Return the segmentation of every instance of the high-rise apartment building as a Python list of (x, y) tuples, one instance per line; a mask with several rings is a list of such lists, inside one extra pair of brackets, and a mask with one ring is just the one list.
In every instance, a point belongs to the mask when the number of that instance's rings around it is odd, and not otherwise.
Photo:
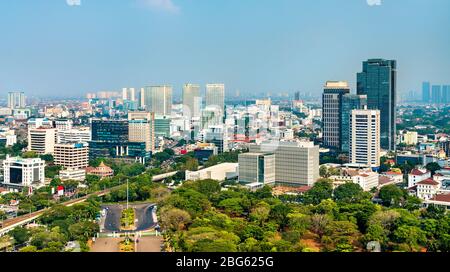
[(362, 109), (367, 107), (367, 96), (365, 95), (345, 94), (342, 98), (341, 114), (340, 139), (341, 144), (340, 151), (348, 154), (349, 149), (350, 139), (350, 119), (351, 111), (355, 109)]
[(380, 166), (380, 128), (381, 118), (379, 110), (370, 110), (365, 109), (361, 110), (353, 110), (351, 114), (350, 123), (350, 144), (349, 153), (350, 163), (359, 164), (369, 167), (376, 168)]
[(238, 179), (240, 183), (254, 183), (271, 184), (275, 183), (275, 154), (271, 153), (244, 153), (239, 155), (238, 159), (239, 167), (239, 177)]
[(200, 113), (202, 102), (202, 100), (200, 90), (200, 85), (196, 84), (185, 84), (183, 87), (183, 104), (184, 108), (183, 111), (183, 115), (188, 117), (189, 118), (196, 117), (200, 117)]
[(55, 145), (57, 139), (56, 134), (56, 128), (36, 128), (34, 129), (28, 129), (28, 151), (33, 151), (40, 155), (47, 154), (53, 154)]
[(136, 101), (136, 97), (135, 88), (123, 88), (122, 91), (122, 98), (123, 100)]
[(265, 142), (260, 145), (250, 145), (249, 149), (250, 153), (271, 153), (275, 154), (275, 180), (277, 183), (281, 183), (289, 185), (304, 185), (311, 186), (316, 182), (319, 177), (319, 146), (315, 146), (313, 142), (277, 142)]
[(422, 85), (422, 102), (427, 103), (431, 102), (431, 87), (430, 82), (423, 82)]
[(381, 148), (388, 150), (395, 150), (396, 146), (396, 112), (397, 92), (396, 88), (397, 84), (397, 62), (394, 60), (374, 59), (370, 59), (363, 62), (363, 71), (357, 74), (357, 94), (362, 95), (367, 95), (368, 105), (368, 109), (380, 110), (381, 132)]
[(350, 90), (347, 82), (343, 81), (328, 81), (325, 85), (323, 94), (322, 98), (323, 110), (322, 114), (323, 132), (323, 142), (324, 146), (336, 149), (340, 149), (341, 145), (342, 115), (342, 103), (344, 95), (349, 94)]
[(8, 95), (8, 105), (7, 103), (8, 108), (13, 109), (22, 109), (26, 107), (25, 95), (24, 92), (9, 92)]
[(154, 86), (144, 87), (144, 95), (143, 100), (145, 107), (146, 111), (155, 113), (155, 115), (170, 116), (172, 109), (172, 87), (167, 85), (163, 85), (161, 86)]
[(69, 119), (60, 119), (55, 121), (55, 128), (59, 131), (67, 131), (72, 129), (73, 125), (73, 121)]
[(148, 112), (128, 112), (129, 132), (129, 142), (145, 142), (146, 146), (146, 152), (154, 152), (155, 148), (155, 124), (154, 126), (155, 120), (154, 113)]
[(223, 84), (208, 84), (206, 85), (205, 106), (208, 107), (214, 107), (220, 112), (222, 117), (224, 116), (225, 106), (225, 85)]
[(441, 94), (442, 90), (442, 86), (440, 85), (433, 85), (431, 89), (431, 102), (435, 104), (439, 104), (443, 103), (442, 100), (442, 96)]
[(91, 141), (91, 131), (89, 127), (77, 127), (76, 129), (64, 130), (58, 130), (57, 133), (57, 143), (64, 143), (83, 142), (87, 142)]
[(77, 169), (86, 168), (89, 162), (89, 149), (87, 143), (66, 143), (64, 144), (56, 144), (54, 150), (54, 164), (62, 166), (65, 168)]

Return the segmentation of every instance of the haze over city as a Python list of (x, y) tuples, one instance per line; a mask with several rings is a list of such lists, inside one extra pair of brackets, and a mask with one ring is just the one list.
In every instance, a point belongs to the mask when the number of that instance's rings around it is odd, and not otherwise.
[(140, 87), (153, 84), (173, 84), (175, 94), (179, 95), (183, 83), (190, 82), (202, 84), (213, 82), (225, 82), (228, 95), (234, 95), (237, 89), (242, 96), (255, 93), (310, 92), (319, 97), (326, 80), (347, 80), (354, 92), (357, 72), (361, 71), (361, 61), (371, 58), (395, 59), (398, 63), (398, 94), (414, 91), (420, 94), (422, 81), (428, 80), (441, 85), (450, 81), (450, 38), (448, 34), (450, 1), (444, 0), (375, 1), (357, 0), (335, 1), (330, 0), (310, 1), (285, 0), (211, 1), (176, 0), (113, 0), (109, 1), (87, 0), (60, 1), (1, 1), (0, 6), (0, 29), (2, 36), (0, 47), (0, 90), (2, 94), (17, 90), (27, 92), (30, 97), (57, 96), (74, 97), (101, 90), (119, 90), (123, 87)]

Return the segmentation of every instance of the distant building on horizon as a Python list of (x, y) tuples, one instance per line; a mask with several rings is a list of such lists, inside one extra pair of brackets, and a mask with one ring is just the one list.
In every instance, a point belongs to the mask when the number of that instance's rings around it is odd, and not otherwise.
[(22, 109), (26, 107), (26, 100), (24, 92), (9, 92), (8, 95), (8, 100), (7, 107), (11, 109)]
[(423, 103), (427, 103), (431, 102), (431, 87), (430, 82), (423, 82), (422, 85), (422, 101)]
[(206, 87), (205, 104), (205, 108), (208, 107), (215, 107), (218, 113), (219, 111), (222, 117), (223, 118), (225, 114), (225, 85), (223, 84), (207, 84)]
[(155, 113), (155, 115), (170, 116), (172, 111), (172, 93), (173, 91), (172, 86), (166, 85), (162, 85), (160, 86), (148, 86), (143, 88), (143, 98), (141, 98), (144, 105), (146, 111)]
[(375, 59), (370, 59), (363, 62), (363, 71), (357, 74), (357, 94), (362, 95), (367, 95), (367, 99), (368, 109), (380, 110), (381, 130), (381, 147), (386, 150), (396, 151), (396, 114), (397, 92), (397, 63), (395, 60)]
[(183, 105), (186, 109), (183, 109), (183, 115), (190, 117), (188, 118), (193, 118), (200, 117), (201, 106), (202, 104), (202, 99), (200, 89), (200, 85), (196, 84), (185, 84), (183, 87), (182, 100), (183, 98)]

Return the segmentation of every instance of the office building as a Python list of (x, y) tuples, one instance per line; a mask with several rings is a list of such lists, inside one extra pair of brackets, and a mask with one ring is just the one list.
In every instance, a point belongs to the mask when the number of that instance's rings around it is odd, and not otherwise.
[(172, 106), (172, 86), (163, 85), (161, 86), (154, 86), (144, 87), (144, 100), (145, 110), (149, 112), (153, 112), (157, 115), (167, 116), (171, 116)]
[(30, 118), (27, 122), (28, 129), (45, 128), (51, 128), (55, 127), (53, 121), (48, 119), (49, 118)]
[(211, 126), (217, 126), (222, 124), (223, 122), (223, 112), (219, 109), (217, 107), (211, 106), (206, 106), (201, 112), (201, 114), (200, 125), (202, 129), (206, 129), (210, 127)]
[(442, 103), (444, 103), (449, 104), (450, 102), (450, 85), (443, 85), (442, 88)]
[(123, 100), (136, 101), (135, 88), (123, 88), (122, 91), (122, 98)]
[(367, 99), (368, 109), (380, 111), (380, 115), (381, 129), (380, 133), (381, 137), (381, 148), (394, 151), (396, 147), (396, 116), (397, 88), (397, 62), (394, 60), (374, 59), (370, 59), (363, 62), (363, 71), (357, 74), (357, 94), (362, 95), (367, 95)]
[(380, 166), (380, 110), (364, 110), (353, 110), (351, 114), (350, 123), (350, 144), (349, 153), (350, 163), (355, 164), (363, 165), (367, 167), (376, 168)]
[(22, 109), (26, 107), (25, 95), (24, 92), (9, 92), (8, 95), (8, 102), (7, 104), (8, 108), (13, 109)]
[(56, 144), (54, 150), (54, 164), (62, 166), (65, 168), (79, 169), (87, 167), (89, 162), (89, 149), (87, 143), (66, 143), (64, 144)]
[(341, 152), (345, 153), (349, 153), (350, 137), (350, 119), (351, 111), (355, 109), (362, 109), (367, 107), (367, 96), (365, 95), (346, 94), (342, 97), (342, 101), (341, 114), (342, 114), (341, 121), (340, 132)]
[(328, 81), (325, 86), (322, 98), (323, 112), (322, 120), (323, 126), (323, 146), (331, 148), (338, 150), (341, 148), (342, 120), (343, 115), (342, 112), (342, 103), (344, 95), (349, 94), (350, 90), (347, 82), (343, 81)]
[(110, 157), (115, 158), (132, 158), (144, 164), (146, 159), (150, 157), (151, 153), (146, 150), (147, 146), (145, 142), (129, 142), (129, 125), (128, 120), (92, 120), (92, 139), (89, 143), (89, 159), (98, 158), (106, 158)]
[(222, 117), (223, 118), (225, 114), (225, 85), (223, 84), (207, 84), (206, 87), (205, 103), (205, 107), (211, 107), (216, 108), (217, 112), (219, 112)]
[(300, 99), (300, 92), (296, 91), (298, 92), (295, 92), (294, 99), (295, 101), (299, 101)]
[(275, 154), (275, 182), (287, 185), (299, 186), (304, 185), (311, 186), (316, 182), (319, 177), (319, 146), (315, 146), (313, 142), (264, 142), (260, 145), (251, 144), (249, 148), (249, 153), (271, 153)]
[(45, 161), (39, 158), (28, 158), (26, 159), (18, 157), (10, 157), (3, 160), (4, 185), (8, 187), (10, 186), (14, 187), (33, 186), (37, 186), (42, 185), (45, 181)]
[(188, 117), (189, 118), (193, 118), (200, 117), (200, 113), (202, 102), (202, 100), (200, 90), (200, 85), (194, 84), (185, 84), (183, 87), (183, 115)]
[(220, 181), (224, 181), (230, 179), (236, 178), (238, 174), (238, 163), (224, 163), (216, 165), (196, 171), (191, 171), (185, 170), (185, 181), (189, 180), (192, 181), (210, 179)]
[(254, 183), (271, 184), (275, 183), (275, 154), (271, 153), (244, 153), (239, 155), (238, 159), (239, 167), (239, 179), (238, 179), (240, 183)]
[(146, 146), (146, 151), (154, 153), (155, 147), (155, 125), (154, 127), (155, 120), (154, 113), (146, 112), (128, 112), (129, 132), (129, 142), (145, 142)]
[(56, 141), (56, 128), (37, 128), (35, 129), (28, 129), (28, 151), (33, 151), (40, 155), (47, 154), (53, 154)]
[(423, 82), (422, 87), (422, 102), (427, 103), (431, 102), (431, 87), (430, 82)]

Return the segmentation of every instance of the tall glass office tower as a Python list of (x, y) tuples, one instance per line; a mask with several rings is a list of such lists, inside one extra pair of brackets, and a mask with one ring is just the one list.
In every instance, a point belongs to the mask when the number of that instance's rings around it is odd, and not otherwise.
[(343, 81), (328, 81), (324, 87), (324, 90), (322, 98), (323, 110), (322, 122), (323, 124), (323, 142), (324, 146), (338, 150), (340, 149), (341, 145), (341, 133), (342, 125), (341, 127), (342, 119), (342, 97), (350, 92), (350, 89), (347, 82)]
[(367, 99), (368, 109), (376, 109), (380, 110), (381, 128), (381, 148), (394, 151), (396, 147), (396, 104), (397, 67), (397, 63), (395, 60), (375, 59), (370, 59), (363, 62), (363, 71), (357, 74), (357, 94), (362, 95), (367, 95)]
[(442, 103), (441, 86), (442, 85), (433, 85), (431, 91), (431, 102), (435, 104), (440, 104)]

